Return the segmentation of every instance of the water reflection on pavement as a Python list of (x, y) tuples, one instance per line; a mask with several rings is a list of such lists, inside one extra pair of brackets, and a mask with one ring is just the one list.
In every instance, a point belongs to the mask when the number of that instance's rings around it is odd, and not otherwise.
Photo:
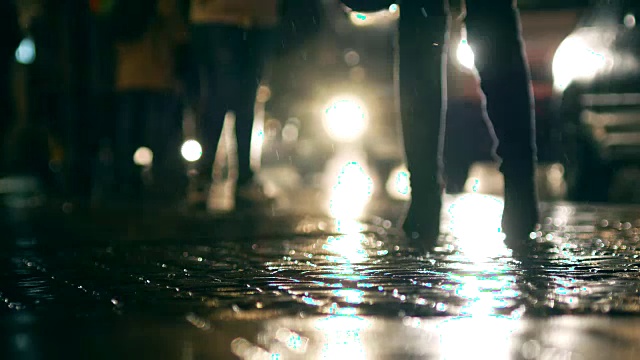
[[(59, 355), (98, 358), (134, 358), (353, 359), (403, 358), (562, 359), (636, 359), (640, 354), (640, 292), (639, 261), (640, 211), (635, 208), (592, 207), (558, 203), (544, 206), (545, 222), (535, 238), (547, 245), (525, 256), (515, 257), (505, 246), (500, 231), (501, 198), (474, 193), (447, 197), (442, 225), (443, 235), (436, 250), (426, 254), (394, 232), (390, 217), (359, 217), (373, 193), (365, 186), (346, 187), (338, 180), (332, 193), (340, 195), (340, 210), (332, 217), (274, 210), (269, 216), (245, 214), (242, 219), (235, 217), (174, 219), (174, 225), (157, 217), (138, 222), (142, 236), (129, 238), (127, 234), (80, 226), (78, 216), (66, 215), (56, 218), (56, 232), (14, 233), (14, 237), (2, 243), (0, 285), (2, 330), (10, 335), (4, 345), (8, 358), (45, 358)], [(342, 170), (365, 185), (369, 182), (355, 162)], [(181, 237), (175, 237), (169, 228), (179, 223)], [(297, 205), (316, 201), (300, 197)], [(233, 228), (237, 236), (228, 236)]]

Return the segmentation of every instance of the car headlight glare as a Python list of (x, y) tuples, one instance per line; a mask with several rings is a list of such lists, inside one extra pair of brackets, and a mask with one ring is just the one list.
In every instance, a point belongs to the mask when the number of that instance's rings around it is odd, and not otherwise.
[(576, 36), (565, 39), (560, 45), (555, 53), (552, 65), (552, 69), (554, 80), (554, 87), (558, 90), (563, 90), (575, 81), (581, 81), (593, 79), (599, 72), (606, 68), (609, 61), (609, 56), (603, 51), (598, 51), (592, 48), (582, 39)]
[(368, 117), (367, 112), (362, 102), (357, 99), (350, 97), (339, 97), (328, 103), (325, 109), (323, 121), (324, 126), (331, 138), (336, 141), (345, 142), (353, 141), (360, 137), (365, 131), (367, 127)]
[(181, 148), (181, 153), (184, 159), (189, 162), (194, 162), (200, 159), (202, 155), (203, 150), (201, 144), (195, 140), (191, 139), (184, 142)]
[(464, 67), (469, 70), (473, 70), (475, 67), (475, 56), (472, 49), (468, 43), (466, 39), (462, 39), (458, 45), (456, 52), (456, 57), (460, 65)]

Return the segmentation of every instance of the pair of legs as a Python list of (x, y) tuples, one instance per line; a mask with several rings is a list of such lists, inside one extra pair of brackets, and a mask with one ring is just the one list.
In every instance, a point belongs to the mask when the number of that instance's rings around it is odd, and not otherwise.
[(178, 102), (176, 97), (172, 92), (138, 90), (122, 91), (118, 96), (118, 109), (115, 140), (115, 189), (119, 196), (134, 200), (141, 195), (142, 187), (141, 167), (134, 162), (134, 156), (138, 148), (145, 146), (150, 149), (153, 155), (151, 168), (154, 186), (162, 196), (180, 195), (186, 185), (182, 179), (186, 174), (180, 159), (180, 150), (179, 146), (181, 131)]
[(247, 30), (235, 26), (208, 24), (199, 24), (192, 27), (195, 68), (198, 72), (199, 88), (191, 96), (199, 99), (200, 139), (203, 149), (201, 161), (200, 174), (210, 181), (219, 140), (223, 129), (225, 115), (229, 110), (235, 113), (235, 129), (237, 141), (238, 175), (237, 181), (239, 186), (252, 182), (254, 176), (250, 161), (251, 140), (254, 121), (254, 109), (257, 91), (264, 67), (266, 50), (268, 45), (266, 40), (267, 32), (263, 30)]
[[(502, 228), (510, 240), (519, 240), (533, 230), (538, 219), (535, 179), (536, 148), (535, 143), (535, 125), (531, 85), (520, 33), (519, 15), (512, 0), (467, 0), (466, 26), (468, 42), (475, 54), (475, 62), (485, 102), (487, 125), (493, 127), (496, 137), (495, 153), (501, 160), (500, 169), (505, 179), (505, 205)], [(443, 184), (441, 177), (444, 122), (446, 111), (446, 67), (448, 27), (448, 0), (411, 1), (403, 4), (399, 28), (399, 69), (400, 107), (408, 166), (411, 176), (412, 202), (404, 222), (404, 229), (409, 235), (434, 241), (438, 234)]]

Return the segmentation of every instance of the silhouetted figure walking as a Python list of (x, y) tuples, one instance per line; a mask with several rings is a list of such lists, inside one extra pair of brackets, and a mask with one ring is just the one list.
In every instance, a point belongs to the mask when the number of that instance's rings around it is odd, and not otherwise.
[(200, 109), (200, 138), (203, 148), (203, 155), (200, 161), (199, 177), (207, 190), (212, 176), (212, 168), (223, 127), (225, 115), (229, 110), (235, 112), (235, 128), (238, 158), (236, 203), (252, 204), (269, 203), (270, 199), (264, 193), (262, 187), (255, 179), (250, 160), (252, 132), (254, 121), (254, 110), (258, 86), (260, 82), (270, 46), (270, 37), (279, 20), (281, 7), (279, 0), (191, 0), (190, 7), (191, 38), (196, 66), (201, 84), (191, 97), (198, 97), (202, 105)]
[[(0, 12), (1, 16), (0, 27), (0, 108), (0, 150), (5, 151), (4, 147), (9, 133), (13, 126), (15, 119), (13, 99), (11, 88), (11, 68), (15, 58), (14, 56), (16, 49), (20, 42), (21, 38), (21, 30), (18, 21), (18, 15), (15, 3), (12, 1), (2, 1), (0, 4)], [(4, 164), (4, 156), (0, 156), (0, 172)]]
[[(475, 63), (484, 95), (486, 112), (497, 137), (496, 153), (501, 159), (500, 171), (504, 174), (505, 188), (505, 201), (502, 229), (507, 235), (507, 243), (518, 245), (524, 243), (538, 221), (537, 195), (535, 183), (536, 150), (535, 141), (535, 125), (531, 84), (520, 35), (519, 14), (514, 0), (466, 0), (466, 25), (468, 42), (475, 54)], [(405, 232), (413, 238), (434, 244), (439, 232), (442, 188), (441, 161), (446, 103), (446, 64), (449, 10), (447, 0), (405, 0), (395, 2), (400, 5), (399, 36), (399, 70), (400, 106), (408, 168), (411, 174), (412, 202), (403, 225)], [(376, 0), (342, 0), (346, 5), (357, 11), (376, 11), (390, 6), (392, 1)]]

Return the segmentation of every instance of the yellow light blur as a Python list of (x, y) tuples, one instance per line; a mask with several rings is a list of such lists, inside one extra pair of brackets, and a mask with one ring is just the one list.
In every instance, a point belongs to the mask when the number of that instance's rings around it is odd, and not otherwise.
[(448, 227), (452, 235), (458, 239), (457, 243), (462, 251), (470, 257), (477, 259), (495, 256), (508, 255), (509, 251), (504, 242), (504, 235), (501, 231), (501, 221), (504, 204), (502, 200), (493, 196), (474, 193), (463, 195), (454, 200), (448, 209), (448, 213), (450, 220)]
[[(507, 254), (502, 241), (498, 240), (493, 229), (496, 221), (499, 220), (500, 206), (496, 199), (477, 194), (472, 194), (459, 201), (459, 215), (476, 216), (479, 222), (484, 220), (494, 223), (491, 227), (479, 232), (474, 238), (467, 237), (460, 249), (457, 262), (461, 266), (455, 274), (449, 274), (450, 281), (457, 284), (453, 289), (455, 296), (464, 299), (465, 303), (458, 311), (459, 315), (445, 320), (437, 325), (437, 331), (440, 335), (440, 346), (443, 359), (469, 359), (473, 358), (494, 359), (511, 359), (512, 343), (513, 334), (521, 327), (522, 308), (510, 311), (509, 315), (500, 315), (499, 310), (514, 305), (508, 302), (518, 297), (518, 288), (515, 275), (511, 275), (515, 270), (511, 264), (496, 261), (496, 257)], [(460, 346), (460, 339), (465, 339), (465, 346)], [(485, 211), (491, 213), (486, 218), (482, 215)], [(477, 225), (469, 222), (468, 226), (472, 228)], [(478, 246), (469, 246), (471, 242), (475, 242)]]
[(357, 12), (349, 12), (349, 17), (353, 25), (360, 26), (366, 25), (367, 17), (365, 14)]
[(339, 264), (345, 264), (345, 267), (338, 269), (340, 274), (350, 275), (354, 274), (352, 268), (348, 265), (355, 263), (362, 263), (368, 259), (368, 255), (363, 246), (363, 242), (365, 241), (365, 234), (350, 234), (348, 235), (332, 236), (328, 237), (326, 245), (322, 248), (334, 254), (327, 257), (328, 260)]
[(139, 166), (149, 166), (152, 164), (153, 160), (153, 152), (147, 147), (139, 147), (135, 152), (133, 158), (134, 163)]
[(466, 39), (462, 39), (458, 45), (456, 52), (456, 57), (459, 63), (464, 67), (469, 70), (473, 70), (475, 67), (475, 56), (472, 49), (468, 43)]
[(387, 192), (393, 199), (400, 200), (409, 200), (411, 196), (410, 178), (410, 174), (405, 166), (399, 166), (391, 172), (390, 176), (386, 183), (386, 188)]
[(330, 316), (316, 320), (315, 324), (315, 328), (321, 332), (323, 338), (320, 359), (347, 359), (351, 360), (368, 359), (363, 342), (363, 333), (371, 326), (371, 322), (365, 318), (352, 315), (347, 316)]
[(610, 61), (610, 57), (603, 51), (597, 51), (592, 48), (579, 36), (570, 36), (561, 43), (554, 56), (552, 64), (552, 71), (554, 79), (554, 86), (556, 90), (563, 90), (576, 80), (580, 81), (589, 80), (605, 68)]
[(352, 24), (356, 26), (386, 26), (391, 24), (396, 21), (399, 17), (401, 9), (399, 5), (395, 4), (391, 4), (387, 9), (383, 9), (379, 11), (363, 13), (359, 12), (351, 11), (349, 14), (349, 18)]
[(366, 109), (361, 101), (353, 97), (344, 96), (333, 99), (325, 108), (323, 122), (326, 130), (331, 138), (336, 141), (347, 142), (353, 141), (362, 136), (366, 129), (368, 124), (368, 115)]
[(329, 210), (332, 217), (337, 218), (355, 219), (361, 216), (372, 196), (373, 192), (373, 182), (371, 178), (360, 163), (354, 161), (346, 164), (342, 167), (335, 183), (331, 190), (329, 202)]
[(191, 139), (184, 142), (181, 148), (181, 153), (184, 159), (190, 162), (194, 162), (200, 159), (202, 155), (202, 148), (199, 142), (195, 140)]

